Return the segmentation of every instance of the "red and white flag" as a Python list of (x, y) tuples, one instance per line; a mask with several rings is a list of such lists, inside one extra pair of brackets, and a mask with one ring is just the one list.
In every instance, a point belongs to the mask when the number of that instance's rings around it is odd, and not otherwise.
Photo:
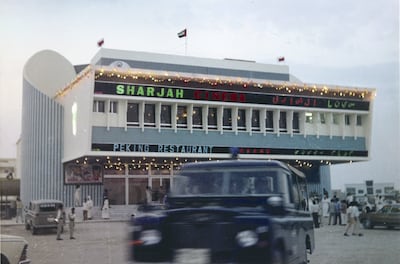
[(103, 38), (97, 42), (98, 47), (102, 47), (102, 46), (104, 43), (104, 39)]
[(278, 57), (278, 62), (284, 62), (285, 61), (285, 57), (281, 56), (283, 57)]
[(179, 38), (186, 37), (187, 35), (187, 30), (185, 27), (185, 29), (177, 33), (177, 34)]

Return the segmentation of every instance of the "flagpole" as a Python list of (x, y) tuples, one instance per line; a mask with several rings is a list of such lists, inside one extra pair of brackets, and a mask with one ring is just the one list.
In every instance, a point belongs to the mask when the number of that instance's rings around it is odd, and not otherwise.
[(187, 38), (188, 38), (186, 35), (185, 40), (185, 56), (187, 56)]

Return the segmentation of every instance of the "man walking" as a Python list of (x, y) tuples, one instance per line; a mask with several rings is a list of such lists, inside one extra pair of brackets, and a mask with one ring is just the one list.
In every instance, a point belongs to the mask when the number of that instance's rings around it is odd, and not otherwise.
[(57, 240), (64, 240), (61, 238), (61, 234), (63, 230), (64, 222), (64, 218), (65, 214), (62, 203), (61, 205), (60, 203), (57, 213), (57, 218), (55, 220), (57, 223)]
[(69, 214), (68, 215), (69, 223), (69, 227), (70, 239), (74, 239), (76, 238), (72, 235), (74, 234), (75, 222), (76, 215), (75, 214), (75, 208), (71, 208), (71, 210)]

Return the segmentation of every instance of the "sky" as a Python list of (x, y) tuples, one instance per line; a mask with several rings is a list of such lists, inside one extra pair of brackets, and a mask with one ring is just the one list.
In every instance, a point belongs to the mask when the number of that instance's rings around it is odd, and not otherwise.
[[(22, 73), (24, 65), (31, 56), (44, 49), (51, 49), (61, 54), (74, 64), (88, 64), (98, 50), (97, 41), (104, 38), (104, 48), (142, 51), (219, 59), (228, 58), (251, 60), (261, 63), (276, 64), (278, 57), (283, 56), (291, 74), (306, 83), (311, 83), (357, 87), (376, 88), (377, 94), (374, 102), (371, 155), (371, 161), (331, 166), (332, 188), (344, 190), (344, 184), (363, 183), (367, 180), (382, 183), (394, 183), (400, 190), (400, 170), (397, 166), (400, 161), (400, 103), (399, 66), (399, 0), (334, 0), (304, 0), (300, 1), (284, 0), (150, 0), (146, 1), (132, 0), (56, 0), (0, 0), (0, 158), (16, 158), (16, 143), (21, 133)], [(177, 33), (185, 28), (189, 31), (187, 38), (178, 38)]]

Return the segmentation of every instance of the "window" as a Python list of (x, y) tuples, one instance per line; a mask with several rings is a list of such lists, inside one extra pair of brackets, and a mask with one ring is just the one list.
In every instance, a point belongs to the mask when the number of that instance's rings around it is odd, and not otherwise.
[(162, 105), (161, 108), (161, 127), (172, 127), (171, 112), (171, 105)]
[(362, 126), (362, 116), (361, 115), (357, 115), (356, 118), (356, 125), (358, 126)]
[(155, 127), (155, 105), (153, 104), (147, 104), (145, 105), (144, 118), (144, 126), (149, 127)]
[(227, 108), (223, 110), (223, 129), (226, 130), (232, 130), (232, 110)]
[(260, 111), (258, 110), (253, 110), (252, 113), (252, 120), (251, 124), (252, 128), (252, 131), (260, 131)]
[(110, 101), (109, 108), (109, 112), (112, 113), (117, 113), (118, 103), (117, 101)]
[(285, 110), (280, 112), (279, 125), (279, 131), (282, 132), (287, 132), (287, 121), (286, 123), (287, 119)]
[(202, 107), (193, 107), (193, 112), (192, 116), (193, 128), (202, 129)]
[(274, 131), (273, 118), (273, 111), (267, 111), (266, 114), (266, 119), (265, 126), (267, 127), (265, 127), (267, 132), (272, 132)]
[(176, 119), (177, 121), (177, 127), (182, 128), (187, 128), (187, 106), (181, 106), (183, 105), (179, 106), (178, 106)]
[(212, 107), (208, 108), (208, 117), (207, 115), (208, 123), (208, 129), (217, 129), (217, 108), (210, 108)]
[(338, 114), (333, 114), (332, 117), (333, 121), (332, 119), (333, 124), (338, 125), (340, 122), (339, 123), (340, 119), (340, 115)]
[(345, 118), (345, 125), (349, 126), (350, 124), (351, 126), (351, 119), (350, 115), (347, 115), (346, 113)]
[(105, 110), (105, 103), (104, 101), (94, 100), (93, 103), (93, 112), (103, 112), (104, 114)]
[(306, 123), (308, 123), (312, 124), (313, 122), (313, 114), (310, 112), (306, 112), (305, 115)]
[(137, 103), (128, 103), (127, 114), (127, 125), (130, 126), (138, 126), (139, 124), (139, 104)]
[(358, 194), (362, 194), (360, 195), (364, 194), (364, 190), (360, 189), (358, 190)]
[(326, 122), (325, 113), (320, 113), (320, 122), (321, 124), (325, 124)]
[(294, 112), (293, 115), (292, 125), (293, 133), (298, 133), (300, 132), (299, 123), (299, 114), (298, 112)]
[(246, 130), (246, 110), (244, 109), (238, 109), (237, 125), (238, 129), (239, 130), (243, 131)]

